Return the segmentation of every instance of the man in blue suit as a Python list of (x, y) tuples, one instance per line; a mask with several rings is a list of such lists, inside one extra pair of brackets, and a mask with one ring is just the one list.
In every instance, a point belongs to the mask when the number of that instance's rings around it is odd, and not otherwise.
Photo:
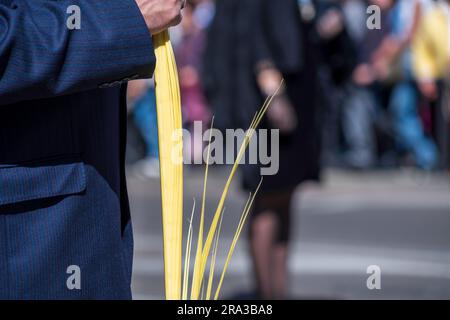
[[(152, 77), (155, 60), (150, 36), (179, 22), (182, 0), (0, 0), (0, 299), (131, 299), (130, 289), (133, 251), (130, 218), (124, 170), (126, 98), (126, 81)], [(69, 28), (69, 7), (79, 9), (78, 28)]]

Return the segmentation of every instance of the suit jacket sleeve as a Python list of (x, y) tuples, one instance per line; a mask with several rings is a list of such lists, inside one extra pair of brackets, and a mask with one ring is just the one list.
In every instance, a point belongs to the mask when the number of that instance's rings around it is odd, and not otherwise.
[[(148, 78), (152, 76), (155, 61), (150, 34), (143, 18), (134, 0), (0, 0), (0, 106), (26, 100), (45, 98), (88, 90), (106, 86), (112, 83), (118, 84), (131, 78)], [(72, 5), (76, 5), (81, 9), (80, 30), (70, 30), (66, 23), (72, 13), (68, 8)]]

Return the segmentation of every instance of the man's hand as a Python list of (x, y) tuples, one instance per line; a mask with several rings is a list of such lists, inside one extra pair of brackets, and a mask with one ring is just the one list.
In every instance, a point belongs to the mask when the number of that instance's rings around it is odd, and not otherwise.
[(156, 34), (180, 23), (181, 21), (181, 10), (185, 0), (135, 0), (144, 18), (146, 23), (149, 30), (152, 35)]

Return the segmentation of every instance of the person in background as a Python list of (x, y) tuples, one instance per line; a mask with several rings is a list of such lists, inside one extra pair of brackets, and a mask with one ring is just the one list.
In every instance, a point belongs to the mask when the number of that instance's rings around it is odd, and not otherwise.
[[(249, 223), (250, 246), (257, 289), (257, 297), (265, 299), (280, 299), (288, 297), (288, 277), (287, 262), (290, 233), (291, 203), (297, 186), (307, 180), (318, 180), (320, 171), (320, 152), (321, 148), (317, 77), (318, 53), (314, 27), (317, 13), (316, 2), (304, 0), (227, 0), (217, 2), (217, 12), (209, 33), (205, 64), (204, 81), (209, 100), (216, 114), (215, 121), (220, 129), (235, 128), (247, 128), (266, 97), (274, 93), (284, 77), (285, 84), (275, 97), (261, 125), (264, 129), (278, 129), (280, 134), (279, 149), (279, 170), (276, 175), (266, 176), (255, 200)], [(254, 191), (260, 180), (260, 165), (243, 165), (242, 177), (245, 190)], [(268, 150), (272, 147), (269, 140)]]
[(421, 20), (416, 34), (413, 41), (413, 47), (414, 61), (413, 68), (421, 93), (430, 100), (437, 99), (438, 95), (438, 90), (436, 81), (444, 79), (447, 75), (449, 70), (450, 54), (450, 16), (449, 1), (445, 0), (438, 0), (435, 5)]
[[(421, 13), (427, 10), (430, 0), (401, 0), (397, 1), (383, 0), (362, 1), (358, 0), (341, 1), (345, 25), (351, 39), (359, 53), (359, 62), (353, 73), (353, 81), (332, 81), (333, 85), (327, 88), (331, 98), (328, 104), (331, 112), (326, 113), (327, 125), (324, 139), (328, 142), (325, 161), (352, 168), (359, 169), (370, 168), (378, 163), (377, 153), (381, 155), (381, 165), (393, 165), (396, 161), (395, 145), (391, 142), (397, 141), (397, 150), (413, 154), (418, 166), (425, 169), (433, 168), (436, 164), (437, 154), (435, 144), (425, 133), (418, 111), (419, 99), (411, 70), (410, 42), (416, 29)], [(377, 5), (381, 10), (381, 28), (372, 30), (364, 28), (367, 18), (366, 9), (368, 5)], [(339, 128), (344, 139), (344, 157), (339, 159), (340, 143)], [(346, 53), (347, 60), (351, 60), (351, 55)], [(338, 162), (332, 161), (336, 154)], [(341, 129), (337, 124), (341, 123)]]
[[(202, 85), (200, 80), (201, 64), (205, 43), (205, 32), (203, 27), (208, 25), (208, 15), (204, 13), (202, 16), (196, 16), (197, 8), (197, 4), (204, 1), (187, 1), (183, 14), (184, 18), (180, 26), (179, 33), (179, 37), (175, 49), (175, 53), (178, 65), (184, 126), (191, 132), (193, 132), (195, 122), (201, 123), (203, 131), (209, 128), (209, 124), (211, 116), (203, 91)], [(203, 135), (191, 134), (191, 140), (185, 142), (185, 157), (189, 157), (193, 163), (203, 163)], [(200, 20), (202, 24), (198, 24)]]
[(377, 54), (374, 67), (380, 78), (392, 84), (392, 90), (389, 102), (389, 110), (393, 125), (398, 150), (409, 153), (413, 156), (416, 165), (420, 168), (427, 170), (435, 168), (438, 162), (438, 153), (436, 145), (432, 139), (426, 132), (419, 112), (420, 98), (412, 70), (411, 42), (416, 32), (420, 18), (429, 8), (432, 2), (425, 0), (400, 0), (395, 3), (392, 12), (392, 28), (391, 33), (383, 42)]
[(136, 80), (130, 82), (128, 87), (127, 94), (128, 106), (133, 115), (134, 122), (138, 129), (145, 143), (145, 158), (140, 160), (134, 164), (133, 169), (134, 173), (138, 176), (146, 178), (159, 178), (158, 139), (157, 119), (156, 108), (156, 100), (153, 80)]
[(195, 4), (194, 19), (199, 28), (205, 30), (208, 28), (212, 21), (214, 17), (215, 13), (215, 2), (212, 0), (190, 0)]
[(345, 163), (352, 168), (359, 169), (366, 169), (376, 165), (376, 138), (374, 126), (379, 112), (380, 96), (384, 94), (384, 85), (376, 71), (377, 57), (383, 42), (390, 34), (391, 26), (389, 17), (393, 4), (393, 0), (370, 0), (367, 4), (376, 5), (381, 9), (381, 24), (380, 29), (368, 30), (362, 36), (360, 41), (355, 41), (357, 52), (357, 63), (352, 73), (352, 79), (348, 89), (348, 93), (343, 110), (343, 128), (344, 134), (347, 144), (347, 149), (345, 155)]
[(354, 87), (352, 83), (352, 72), (356, 64), (357, 52), (356, 48), (364, 35), (361, 26), (365, 24), (365, 8), (363, 2), (354, 0), (345, 2), (337, 1), (326, 1), (321, 4), (322, 15), (316, 29), (321, 43), (323, 61), (320, 71), (320, 83), (323, 91), (328, 93), (322, 97), (325, 110), (324, 114), (323, 139), (323, 156), (322, 160), (326, 166), (350, 166), (360, 163), (357, 159), (353, 159), (346, 154), (342, 155), (342, 137), (346, 144), (351, 146), (356, 140), (352, 137), (360, 137), (358, 130), (367, 130), (359, 122), (351, 120), (359, 118), (357, 111), (364, 111), (364, 108), (352, 109), (347, 107), (347, 101), (353, 93)]
[(450, 5), (448, 0), (437, 0), (435, 4), (422, 18), (419, 24), (418, 29), (414, 37), (412, 49), (413, 53), (413, 71), (416, 78), (421, 95), (431, 104), (432, 132), (441, 147), (445, 148), (444, 144), (448, 141), (448, 133), (446, 133), (443, 123), (444, 119), (444, 112), (442, 107), (443, 87), (445, 82), (448, 77), (450, 68)]
[(350, 36), (354, 42), (360, 44), (366, 34), (367, 28), (361, 27), (366, 25), (367, 17), (366, 11), (368, 6), (367, 0), (340, 0), (338, 1), (341, 5), (343, 14), (346, 28)]

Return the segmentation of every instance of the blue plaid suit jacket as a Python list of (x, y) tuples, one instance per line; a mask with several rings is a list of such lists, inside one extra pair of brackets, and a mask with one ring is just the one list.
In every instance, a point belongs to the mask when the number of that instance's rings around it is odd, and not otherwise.
[[(143, 18), (134, 0), (0, 0), (0, 299), (131, 299), (130, 289), (133, 246), (124, 170), (126, 98), (125, 85), (128, 80), (151, 77), (155, 61), (151, 39)], [(81, 30), (68, 30), (66, 23), (68, 17), (67, 8), (72, 5), (78, 5), (81, 15)], [(79, 273), (72, 273), (72, 266), (79, 267)]]

